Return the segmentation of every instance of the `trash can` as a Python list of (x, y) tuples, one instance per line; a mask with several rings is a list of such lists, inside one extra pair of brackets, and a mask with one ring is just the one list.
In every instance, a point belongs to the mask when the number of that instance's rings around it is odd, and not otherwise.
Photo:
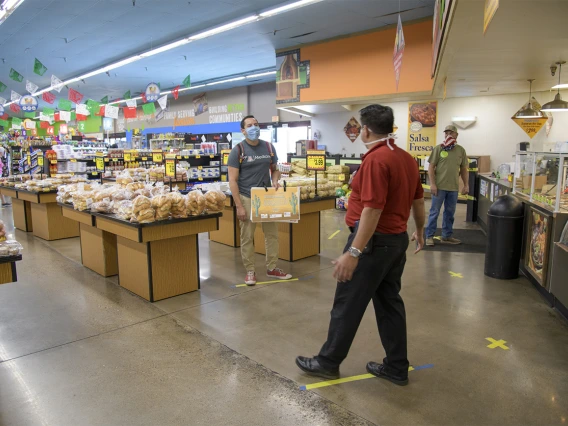
[(493, 278), (502, 279), (513, 279), (518, 277), (522, 245), (524, 213), (523, 203), (516, 197), (509, 195), (505, 195), (498, 198), (491, 206), (488, 211), (487, 218), (487, 230), (488, 238), (486, 250), (485, 265), (485, 275)]

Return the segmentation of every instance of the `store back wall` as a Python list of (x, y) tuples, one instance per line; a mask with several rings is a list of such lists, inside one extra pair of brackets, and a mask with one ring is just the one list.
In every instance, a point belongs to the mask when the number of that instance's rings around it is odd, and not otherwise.
[[(512, 161), (518, 142), (530, 141), (533, 150), (549, 150), (551, 144), (561, 141), (568, 141), (568, 113), (553, 113), (554, 123), (547, 138), (544, 126), (532, 140), (510, 118), (528, 99), (528, 93), (521, 94), (472, 97), (447, 99), (438, 103), (438, 124), (437, 143), (441, 142), (444, 127), (450, 123), (453, 116), (476, 116), (478, 121), (467, 129), (460, 129), (459, 143), (463, 145), (470, 155), (491, 155), (491, 169), (495, 169), (502, 163)], [(359, 138), (353, 144), (344, 133), (343, 128), (352, 116), (359, 119), (358, 111), (346, 111), (342, 112), (318, 115), (312, 119), (312, 129), (321, 131), (322, 137), (319, 144), (325, 144), (330, 153), (355, 154), (365, 153), (366, 149)], [(408, 102), (403, 102), (383, 103), (393, 108), (395, 116), (395, 124), (399, 127), (397, 144), (405, 150), (408, 133)], [(553, 99), (554, 93), (542, 92), (532, 95), (542, 104)]]

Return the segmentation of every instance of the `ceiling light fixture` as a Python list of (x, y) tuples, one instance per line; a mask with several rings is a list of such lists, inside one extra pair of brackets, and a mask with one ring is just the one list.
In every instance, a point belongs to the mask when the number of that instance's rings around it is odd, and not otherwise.
[(529, 100), (527, 107), (517, 112), (514, 117), (517, 118), (544, 118), (544, 114), (536, 109), (532, 105), (532, 83), (535, 79), (528, 79), (527, 81), (530, 83)]
[(269, 17), (295, 9), (303, 7), (323, 1), (324, 0), (301, 0), (292, 3), (263, 12), (259, 14), (262, 18)]
[(281, 107), (277, 109), (285, 111), (295, 114), (298, 114), (304, 116), (306, 116), (312, 118), (316, 116), (316, 114), (307, 112), (303, 110), (297, 108), (291, 107)]
[[(541, 110), (547, 112), (568, 112), (568, 102), (564, 101), (561, 97), (559, 91), (560, 90), (558, 87), (558, 91), (555, 96), (554, 100), (547, 103), (542, 106)], [(561, 69), (562, 65), (566, 63), (566, 61), (559, 61), (555, 63), (559, 66), (558, 75), (559, 73), (558, 81), (560, 85)]]
[(202, 32), (188, 37), (188, 40), (192, 41), (201, 39), (209, 37), (229, 30), (234, 29), (260, 19), (258, 15), (253, 15), (218, 27), (208, 30)]
[(560, 84), (556, 85), (550, 88), (553, 90), (556, 89), (568, 89), (568, 84)]
[(207, 82), (206, 86), (209, 86), (221, 84), (236, 81), (243, 80), (246, 78), (243, 76), (239, 77), (224, 80), (208, 83)]
[(2, 24), (18, 7), (22, 4), (24, 0), (5, 0), (0, 6), (0, 24)]

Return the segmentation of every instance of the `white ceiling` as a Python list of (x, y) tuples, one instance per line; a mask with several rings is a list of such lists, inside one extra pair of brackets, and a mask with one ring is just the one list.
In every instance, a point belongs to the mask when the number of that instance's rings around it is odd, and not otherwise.
[[(446, 46), (443, 52), (433, 94), (442, 98), (444, 79), (447, 75), (447, 97), (457, 97), (529, 92), (528, 78), (534, 78), (533, 91), (546, 91), (558, 82), (558, 71), (555, 77), (551, 77), (550, 66), (559, 59), (568, 60), (568, 0), (500, 0), (500, 5), (484, 37), (483, 30), (484, 0), (458, 0), (455, 7)], [(568, 65), (563, 70), (562, 83), (568, 83)]]
[[(135, 54), (197, 32), (220, 25), (281, 4), (283, 0), (138, 0), (134, 8), (131, 0), (26, 0), (0, 27), (0, 81), (9, 86), (1, 97), (9, 97), (10, 89), (25, 94), (25, 79), (29, 79), (41, 87), (48, 87), (51, 74), (65, 80)], [(103, 74), (69, 86), (96, 100), (108, 95), (110, 99), (120, 98), (129, 89), (133, 95), (141, 92), (149, 82), (160, 82), (163, 89), (177, 86), (190, 73), (194, 83), (252, 71), (275, 67), (275, 50), (394, 24), (400, 7), (405, 20), (413, 20), (432, 15), (434, 0), (325, 0), (319, 3), (273, 17), (218, 35), (210, 37), (111, 71), (111, 77)], [(36, 56), (49, 70), (41, 77), (33, 73), (33, 63)], [(10, 67), (24, 75), (24, 81), (20, 84), (9, 79)], [(237, 82), (230, 84), (216, 86), (216, 90), (248, 83)], [(258, 79), (256, 83), (273, 80), (274, 76)]]

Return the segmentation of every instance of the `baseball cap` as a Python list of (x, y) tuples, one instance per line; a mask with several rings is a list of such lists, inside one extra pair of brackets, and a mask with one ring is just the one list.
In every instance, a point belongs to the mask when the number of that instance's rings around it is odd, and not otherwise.
[(454, 125), (449, 125), (445, 128), (444, 132), (450, 131), (455, 132), (457, 133), (458, 131), (456, 126)]

